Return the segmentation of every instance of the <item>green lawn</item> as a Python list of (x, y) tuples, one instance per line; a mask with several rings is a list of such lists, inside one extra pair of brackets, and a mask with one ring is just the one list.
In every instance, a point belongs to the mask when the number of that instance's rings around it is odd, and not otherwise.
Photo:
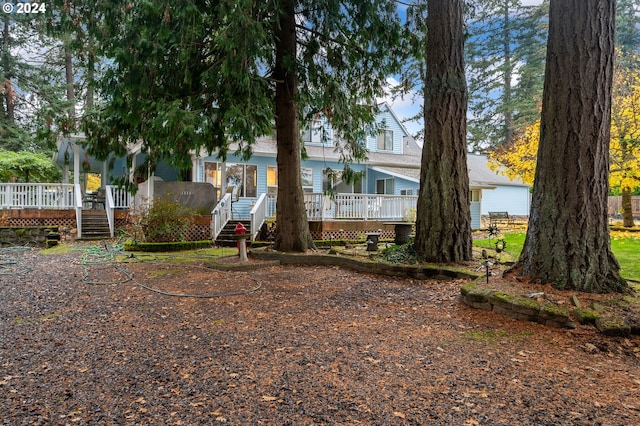
[[(612, 249), (621, 266), (621, 273), (624, 278), (636, 280), (640, 280), (640, 233), (624, 232), (619, 232), (613, 231), (611, 234), (611, 243)], [(517, 259), (523, 247), (525, 236), (525, 232), (517, 232), (515, 233), (506, 233), (499, 236), (506, 241), (506, 252), (510, 254), (514, 260)], [(481, 247), (495, 248), (496, 238), (490, 239), (486, 239), (474, 240), (474, 246)]]

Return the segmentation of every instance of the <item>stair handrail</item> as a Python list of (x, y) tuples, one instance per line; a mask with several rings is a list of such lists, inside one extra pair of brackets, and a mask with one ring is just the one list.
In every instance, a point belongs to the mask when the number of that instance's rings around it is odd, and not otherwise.
[(256, 238), (259, 232), (261, 227), (265, 221), (267, 217), (267, 193), (262, 193), (251, 210), (250, 212), (251, 224), (250, 222), (251, 238), (252, 242)]
[(211, 235), (213, 242), (217, 239), (223, 229), (230, 219), (231, 215), (232, 198), (230, 193), (226, 193), (222, 199), (217, 204), (212, 211), (211, 228)]
[(83, 201), (83, 197), (81, 188), (80, 184), (74, 184), (75, 200), (76, 223), (77, 233), (77, 237), (78, 239), (82, 238), (82, 219)]
[(113, 187), (110, 185), (105, 185), (105, 208), (109, 225), (109, 229), (111, 238), (114, 238), (115, 232), (115, 223), (114, 214), (115, 204), (113, 194)]

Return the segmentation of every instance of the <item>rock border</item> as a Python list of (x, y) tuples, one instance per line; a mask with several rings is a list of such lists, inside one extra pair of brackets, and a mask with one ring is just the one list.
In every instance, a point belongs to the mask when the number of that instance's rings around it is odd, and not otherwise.
[(568, 309), (549, 302), (541, 303), (529, 297), (517, 296), (491, 289), (479, 287), (476, 282), (461, 286), (461, 299), (464, 304), (473, 308), (492, 311), (498, 314), (519, 320), (530, 321), (553, 327), (575, 329), (577, 324), (572, 320)]
[(576, 299), (573, 303), (577, 305), (572, 309), (549, 302), (542, 303), (530, 297), (513, 295), (489, 288), (480, 287), (476, 281), (461, 286), (461, 300), (465, 305), (477, 309), (492, 311), (498, 314), (519, 320), (536, 322), (550, 327), (576, 329), (574, 318), (581, 324), (591, 324), (602, 334), (612, 337), (626, 337), (633, 334), (640, 335), (640, 324), (630, 324), (627, 319), (611, 315), (605, 316), (602, 309), (597, 304), (590, 308), (583, 308)]

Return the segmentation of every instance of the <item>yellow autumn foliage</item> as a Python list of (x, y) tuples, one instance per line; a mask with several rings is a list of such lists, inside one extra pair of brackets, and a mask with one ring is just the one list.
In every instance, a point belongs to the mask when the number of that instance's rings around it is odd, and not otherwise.
[(495, 171), (500, 171), (511, 179), (518, 178), (529, 185), (533, 185), (538, 147), (540, 128), (540, 120), (525, 128), (524, 132), (511, 143), (500, 147), (488, 153), (489, 162), (488, 163), (490, 168)]
[(615, 78), (614, 95), (612, 101), (610, 154), (610, 185), (614, 187), (634, 189), (640, 182), (640, 76), (636, 70), (623, 69), (616, 72)]
[(95, 191), (100, 188), (101, 184), (101, 177), (99, 174), (89, 173), (87, 175), (87, 182), (86, 189), (89, 191)]
[[(626, 68), (617, 70), (614, 76), (614, 85), (612, 103), (611, 137), (610, 144), (610, 187), (625, 188), (635, 189), (640, 183), (640, 76), (636, 70)], [(501, 172), (511, 178), (517, 177), (529, 184), (533, 185), (540, 130), (540, 120), (525, 129), (512, 143), (504, 145), (488, 153), (489, 165), (493, 170)]]

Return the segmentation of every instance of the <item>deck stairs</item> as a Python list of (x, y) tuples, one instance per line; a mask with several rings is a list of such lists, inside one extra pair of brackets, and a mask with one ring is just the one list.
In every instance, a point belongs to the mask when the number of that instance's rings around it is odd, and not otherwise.
[[(229, 247), (237, 245), (237, 239), (234, 231), (236, 226), (240, 221), (247, 230), (247, 236), (251, 235), (250, 225), (251, 221), (248, 219), (230, 219), (227, 223), (215, 241), (216, 245), (224, 247)], [(249, 240), (249, 236), (247, 239)]]
[(82, 215), (82, 240), (94, 240), (108, 238), (111, 236), (108, 219), (105, 210), (83, 210)]

